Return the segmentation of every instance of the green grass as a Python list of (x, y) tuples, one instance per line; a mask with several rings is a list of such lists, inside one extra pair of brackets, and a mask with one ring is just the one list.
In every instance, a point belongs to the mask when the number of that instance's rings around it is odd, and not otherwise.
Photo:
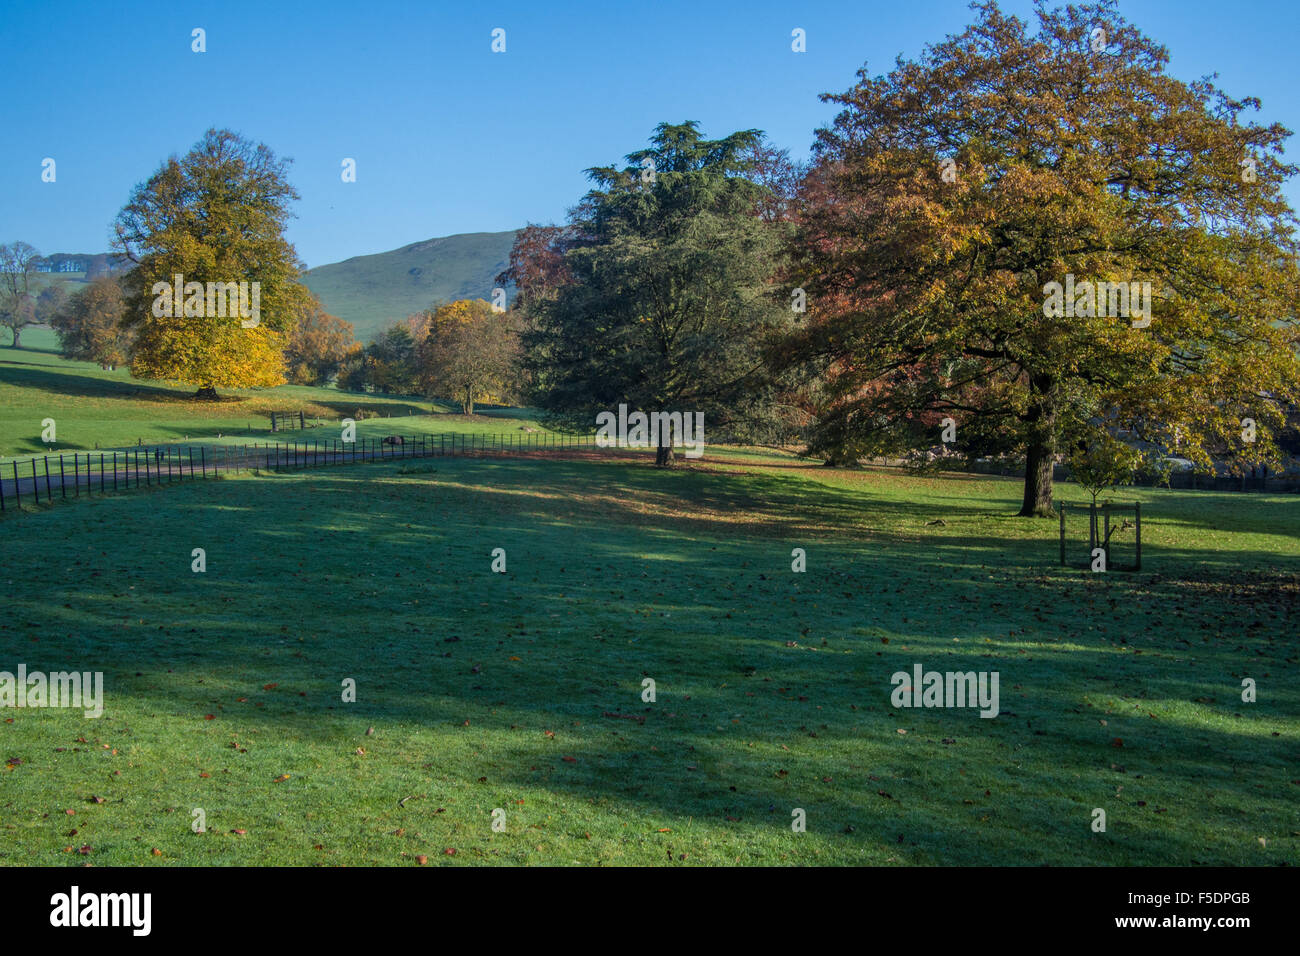
[[(1016, 481), (969, 477), (911, 478), (887, 471), (833, 472), (779, 456), (711, 452), (706, 459), (668, 472), (646, 467), (644, 455), (614, 460), (432, 460), (235, 477), (46, 507), (0, 522), (8, 611), (0, 620), (0, 669), (104, 671), (107, 712), (97, 721), (66, 710), (0, 710), (0, 861), (11, 864), (413, 864), (712, 864), (1295, 864), (1300, 857), (1295, 814), (1300, 695), (1294, 624), (1300, 581), (1300, 523), (1293, 497), (1126, 490), (1144, 503), (1144, 573), (1099, 575), (1057, 567), (1056, 523), (1010, 518), (1020, 497)], [(936, 670), (999, 671), (1002, 714), (988, 721), (971, 710), (897, 710), (890, 705), (891, 674), (919, 663)], [(1240, 702), (1244, 676), (1259, 681), (1258, 703)], [(791, 573), (791, 548), (807, 549), (807, 573)], [(207, 549), (207, 573), (190, 571), (192, 548)], [(192, 809), (205, 809), (209, 833), (190, 832)], [(507, 574), (490, 572), (495, 547), (507, 549)], [(1107, 833), (1091, 832), (1092, 809), (1107, 810)], [(343, 679), (357, 680), (357, 703), (340, 701)], [(807, 811), (807, 833), (790, 832), (793, 809)], [(657, 681), (657, 702), (641, 702), (643, 678)], [(506, 832), (490, 828), (495, 808), (506, 810)]]
[[(44, 327), (24, 330), (22, 349), (0, 348), (0, 457), (21, 457), (63, 451), (135, 447), (139, 442), (205, 444), (330, 439), (340, 437), (339, 420), (363, 410), (381, 416), (357, 422), (357, 438), (375, 438), (390, 434), (459, 433), (516, 434), (524, 426), (545, 430), (527, 410), (486, 408), (472, 416), (459, 415), (459, 405), (419, 397), (350, 393), (331, 388), (284, 386), (271, 389), (221, 389), (222, 402), (194, 401), (194, 389), (131, 379), (124, 368), (108, 372), (90, 363), (65, 360), (54, 353), (53, 333)], [(302, 411), (310, 418), (319, 416), (322, 426), (301, 432), (271, 433), (269, 417), (271, 411)], [(55, 420), (57, 443), (48, 447), (42, 440), (43, 421), (49, 417)]]

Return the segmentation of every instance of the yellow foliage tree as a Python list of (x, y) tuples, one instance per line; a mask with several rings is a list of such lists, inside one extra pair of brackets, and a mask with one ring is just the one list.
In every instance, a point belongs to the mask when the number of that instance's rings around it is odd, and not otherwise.
[(287, 180), (287, 163), (262, 144), (255, 145), (229, 130), (210, 130), (183, 158), (170, 157), (149, 180), (137, 186), (115, 221), (115, 249), (137, 265), (123, 280), (127, 291), (124, 324), (136, 330), (129, 363), (132, 375), (197, 385), (199, 398), (217, 399), (216, 387), (267, 387), (285, 382), (284, 347), (310, 293), (298, 282), (302, 267), (292, 245), (282, 238), (291, 200), (299, 198)]
[(513, 398), (518, 375), (519, 337), (510, 313), (494, 313), (489, 303), (481, 300), (456, 300), (427, 313), (428, 333), (420, 340), (416, 353), (421, 383), (426, 395), (452, 397), (460, 403), (464, 414), (473, 414), (476, 401), (491, 400), (503, 401)]

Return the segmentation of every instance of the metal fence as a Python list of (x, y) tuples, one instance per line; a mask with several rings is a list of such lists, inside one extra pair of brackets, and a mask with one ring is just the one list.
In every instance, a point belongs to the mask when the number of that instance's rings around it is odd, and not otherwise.
[(399, 435), (345, 442), (340, 439), (236, 445), (181, 446), (167, 445), (91, 453), (73, 452), (0, 462), (0, 511), (19, 509), (25, 500), (35, 503), (213, 477), (225, 473), (262, 469), (283, 470), (376, 461), (453, 456), (517, 455), (597, 448), (594, 435), (574, 436), (546, 433), (504, 435), (451, 433), (447, 434)]

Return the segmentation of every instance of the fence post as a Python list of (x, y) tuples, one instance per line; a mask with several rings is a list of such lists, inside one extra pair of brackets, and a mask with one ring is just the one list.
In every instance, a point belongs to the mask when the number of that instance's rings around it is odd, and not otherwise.
[(2, 473), (0, 473), (0, 513), (5, 510), (4, 487), (3, 489), (4, 479)]
[(118, 489), (118, 476), (117, 457), (117, 453), (115, 450), (113, 453), (114, 477), (114, 487), (115, 493)]
[(65, 468), (64, 467), (64, 457), (62, 452), (59, 457), (60, 467), (61, 491), (61, 497), (66, 500)]
[(1063, 502), (1060, 503), (1060, 562), (1061, 566), (1065, 566), (1066, 562), (1066, 504)]
[(101, 457), (100, 461), (101, 469), (101, 494), (105, 493), (106, 487), (105, 462), (105, 454), (101, 452)]
[(21, 497), (19, 479), (16, 460), (12, 464), (15, 486), (15, 496), (18, 507), (21, 509)]
[(206, 479), (206, 469), (205, 446), (201, 446), (201, 474), (202, 478)]

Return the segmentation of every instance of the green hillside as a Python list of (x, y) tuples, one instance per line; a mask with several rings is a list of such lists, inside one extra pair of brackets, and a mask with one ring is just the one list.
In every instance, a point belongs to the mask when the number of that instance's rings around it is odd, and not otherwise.
[(354, 324), (357, 340), (367, 342), (387, 322), (396, 320), (440, 302), (464, 298), (490, 298), (496, 277), (506, 266), (516, 231), (462, 234), (418, 242), (388, 252), (352, 258), (306, 271), (304, 283), (320, 297), (329, 312)]
[[(303, 282), (320, 297), (327, 311), (354, 324), (356, 339), (367, 343), (382, 326), (440, 302), (464, 298), (490, 298), (497, 276), (506, 266), (516, 231), (461, 234), (425, 240), (383, 253), (357, 257), (307, 270)], [(49, 284), (62, 284), (70, 295), (87, 284), (86, 273), (34, 273), (31, 286), (34, 293)], [(92, 255), (57, 254), (46, 258), (56, 260), (71, 258), (88, 261)], [(0, 345), (10, 343), (7, 334)]]

